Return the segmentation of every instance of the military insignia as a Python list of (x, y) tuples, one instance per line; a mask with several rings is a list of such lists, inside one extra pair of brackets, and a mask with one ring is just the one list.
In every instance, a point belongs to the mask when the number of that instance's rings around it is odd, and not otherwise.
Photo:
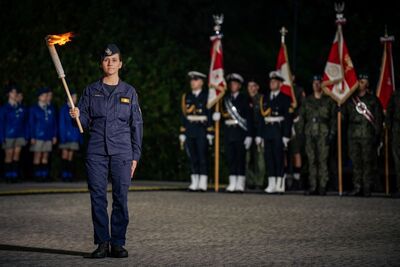
[(129, 104), (130, 103), (130, 99), (125, 97), (121, 97), (120, 99), (120, 103), (127, 104)]
[(112, 52), (110, 48), (108, 48), (105, 50), (105, 54), (108, 56), (112, 55)]

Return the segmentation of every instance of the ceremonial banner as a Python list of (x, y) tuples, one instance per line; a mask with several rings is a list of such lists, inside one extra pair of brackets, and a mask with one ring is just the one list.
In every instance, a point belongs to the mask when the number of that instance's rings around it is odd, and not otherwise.
[(395, 37), (384, 35), (386, 36), (381, 38), (381, 42), (383, 42), (384, 46), (381, 69), (380, 70), (380, 77), (376, 93), (381, 103), (384, 110), (386, 110), (391, 96), (395, 89), (394, 71), (392, 53), (392, 43)]
[(340, 105), (346, 101), (346, 100), (356, 89), (358, 85), (358, 81), (356, 73), (350, 56), (348, 50), (346, 43), (343, 37), (342, 30), (341, 26), (339, 25), (329, 54), (328, 61), (326, 65), (324, 73), (323, 78), (322, 86), (325, 92), (331, 97)]
[(283, 83), (281, 87), (280, 91), (285, 94), (291, 98), (292, 107), (296, 107), (297, 105), (296, 97), (295, 96), (292, 81), (292, 75), (290, 69), (289, 63), (286, 46), (284, 42), (284, 38), (282, 38), (281, 46), (279, 52), (276, 67), (277, 71), (279, 71), (284, 79)]
[(226, 88), (226, 83), (224, 78), (223, 59), (223, 55), (222, 44), (221, 40), (223, 35), (218, 34), (210, 37), (212, 45), (211, 50), (211, 61), (209, 75), (209, 94), (208, 98), (207, 109), (213, 107), (223, 96), (225, 92)]

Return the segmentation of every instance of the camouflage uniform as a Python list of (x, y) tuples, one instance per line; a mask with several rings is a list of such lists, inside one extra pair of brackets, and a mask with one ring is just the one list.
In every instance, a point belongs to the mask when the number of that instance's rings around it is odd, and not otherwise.
[[(263, 154), (264, 152), (264, 148), (260, 146), (257, 146), (254, 141), (252, 145), (246, 154), (246, 173), (248, 186), (253, 187), (258, 187), (263, 186), (265, 173), (265, 163)], [(251, 97), (251, 101), (250, 105), (253, 109), (253, 118), (256, 122), (258, 117), (257, 117), (260, 112), (260, 107), (259, 103), (260, 103), (261, 94), (257, 93), (254, 97)], [(254, 126), (257, 133), (257, 123)]]
[(357, 96), (350, 97), (344, 106), (344, 116), (347, 124), (349, 155), (353, 165), (353, 178), (354, 194), (360, 194), (362, 185), (363, 185), (364, 195), (369, 195), (370, 193), (371, 181), (376, 170), (375, 166), (376, 162), (377, 152), (376, 150), (380, 141), (383, 115), (381, 105), (378, 98), (374, 95), (367, 93), (358, 99), (364, 103), (375, 119), (372, 123), (356, 110), (356, 105), (354, 102)]
[(299, 113), (299, 120), (296, 129), (299, 135), (304, 135), (305, 139), (305, 149), (308, 160), (309, 174), (309, 191), (314, 193), (317, 189), (317, 185), (319, 184), (320, 193), (324, 194), (325, 192), (327, 183), (329, 179), (328, 165), (329, 149), (330, 143), (335, 135), (337, 126), (335, 102), (323, 93), (319, 99), (312, 94), (305, 99)]
[(395, 91), (391, 97), (387, 109), (386, 124), (388, 128), (391, 142), (392, 152), (395, 169), (396, 176), (397, 180), (396, 184), (397, 186), (397, 193), (400, 193), (400, 91)]

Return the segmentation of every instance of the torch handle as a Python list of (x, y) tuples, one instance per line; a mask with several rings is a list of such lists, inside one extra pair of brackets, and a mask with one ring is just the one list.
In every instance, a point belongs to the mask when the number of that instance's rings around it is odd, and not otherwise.
[[(60, 79), (61, 79), (66, 93), (71, 107), (73, 110), (75, 107), (75, 106), (72, 99), (70, 92), (70, 91), (66, 82), (65, 77), (61, 77)], [(79, 119), (79, 117), (76, 117), (75, 119), (79, 129), (80, 133), (84, 133), (83, 128)]]

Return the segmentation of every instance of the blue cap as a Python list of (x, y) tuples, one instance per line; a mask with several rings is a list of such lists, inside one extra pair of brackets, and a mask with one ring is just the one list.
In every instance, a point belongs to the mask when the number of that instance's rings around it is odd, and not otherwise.
[(114, 55), (115, 54), (120, 54), (120, 51), (118, 47), (114, 44), (108, 44), (104, 49), (101, 54), (101, 60), (104, 60), (105, 57)]
[(49, 88), (45, 87), (40, 87), (42, 88), (38, 88), (36, 94), (38, 97), (43, 94), (48, 93), (50, 91)]

